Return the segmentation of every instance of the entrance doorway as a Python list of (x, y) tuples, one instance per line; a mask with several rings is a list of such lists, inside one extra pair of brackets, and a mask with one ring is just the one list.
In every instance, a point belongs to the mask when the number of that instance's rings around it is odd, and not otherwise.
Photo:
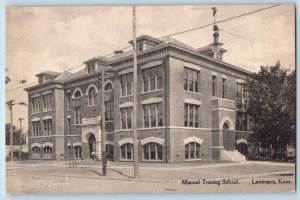
[(248, 151), (248, 147), (246, 143), (242, 142), (241, 142), (237, 144), (237, 149), (241, 154), (246, 155), (247, 155)]
[(231, 150), (231, 151), (235, 149), (235, 134), (233, 130), (230, 130), (230, 124), (227, 122), (226, 121), (223, 125), (223, 145), (225, 150)]
[(94, 134), (91, 134), (88, 140), (89, 148), (89, 152), (90, 158), (94, 158), (95, 157), (96, 149), (96, 139)]

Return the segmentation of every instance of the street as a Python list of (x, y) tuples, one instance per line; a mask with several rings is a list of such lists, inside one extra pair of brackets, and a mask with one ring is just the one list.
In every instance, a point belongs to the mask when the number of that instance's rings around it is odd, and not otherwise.
[(6, 173), (8, 193), (109, 193), (182, 193), (186, 192), (190, 193), (239, 192), (290, 192), (295, 191), (295, 163), (259, 162), (249, 161), (241, 163), (203, 163), (199, 164), (195, 163), (162, 164), (142, 163), (140, 166), (140, 175), (138, 179), (133, 179), (133, 170), (132, 163), (113, 163), (108, 167), (107, 176), (105, 177), (101, 175), (101, 170), (100, 163), (91, 163), (93, 164), (80, 163), (74, 166), (67, 162), (43, 162), (23, 163), (21, 162), (7, 163), (7, 169)]

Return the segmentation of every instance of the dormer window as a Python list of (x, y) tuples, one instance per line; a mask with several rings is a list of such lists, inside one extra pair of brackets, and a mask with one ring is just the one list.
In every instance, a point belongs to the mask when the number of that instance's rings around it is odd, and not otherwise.
[(86, 68), (88, 73), (89, 74), (93, 73), (95, 70), (95, 65), (96, 65), (94, 62), (92, 63), (87, 64)]
[(39, 83), (43, 83), (46, 82), (46, 77), (44, 76), (40, 76), (39, 79)]

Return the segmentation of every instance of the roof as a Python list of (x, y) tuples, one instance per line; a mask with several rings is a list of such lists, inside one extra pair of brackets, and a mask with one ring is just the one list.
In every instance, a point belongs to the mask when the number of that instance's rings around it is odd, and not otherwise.
[(80, 77), (84, 75), (87, 75), (87, 73), (86, 69), (81, 69), (83, 70), (80, 70), (76, 72), (72, 73), (73, 72), (64, 72), (59, 76), (54, 79), (55, 80), (65, 82), (73, 79), (76, 78)]
[[(137, 42), (143, 40), (147, 40), (157, 44), (161, 43), (161, 40), (158, 39), (154, 37), (144, 34), (145, 35), (142, 35), (136, 38), (136, 40)], [(129, 43), (132, 44), (133, 42), (133, 40), (130, 40)]]
[(160, 40), (163, 41), (165, 43), (169, 43), (180, 46), (181, 47), (183, 47), (189, 49), (193, 51), (196, 51), (196, 49), (191, 46), (190, 46), (179, 41), (175, 39), (170, 37), (167, 37)]
[[(251, 74), (251, 72), (239, 67), (230, 64), (223, 61), (217, 60), (202, 53), (206, 51), (211, 50), (211, 44), (197, 49), (180, 41), (170, 37), (166, 37), (161, 39), (158, 39), (148, 35), (142, 35), (137, 38), (138, 41), (144, 39), (152, 41), (157, 44), (152, 48), (145, 51), (152, 51), (170, 45), (177, 48), (196, 54), (203, 57), (203, 58), (208, 59), (232, 68), (241, 71), (245, 73)], [(83, 77), (87, 75), (86, 69), (83, 69), (74, 73), (70, 72), (65, 72), (61, 73), (50, 71), (45, 71), (38, 74), (36, 76), (46, 75), (55, 77), (55, 79), (47, 82), (66, 82), (74, 79)], [(104, 63), (108, 65), (126, 58), (130, 58), (133, 54), (133, 49), (125, 52), (116, 54), (109, 57), (105, 57), (101, 56), (92, 58), (84, 62), (85, 64), (89, 63), (93, 61), (99, 61)], [(226, 50), (222, 48), (221, 51), (225, 52)], [(129, 43), (133, 41), (131, 40)], [(32, 86), (31, 88), (36, 86)]]
[(36, 75), (38, 77), (44, 75), (48, 76), (57, 77), (59, 74), (60, 76), (60, 73), (52, 71), (44, 71)]

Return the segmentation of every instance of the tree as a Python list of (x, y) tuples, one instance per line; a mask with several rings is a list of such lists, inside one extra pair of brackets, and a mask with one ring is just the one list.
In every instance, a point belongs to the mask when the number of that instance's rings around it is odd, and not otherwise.
[(295, 134), (296, 94), (296, 82), (295, 71), (289, 74), (288, 71), (282, 68), (279, 61), (275, 66), (261, 66), (260, 71), (253, 74), (252, 78), (247, 81), (246, 88), (248, 94), (249, 102), (247, 112), (253, 120), (253, 133), (250, 138), (261, 143), (262, 147), (267, 147), (280, 148), (280, 146), (290, 143), (293, 139)]
[[(14, 126), (13, 127), (13, 144), (16, 145), (20, 145), (20, 130), (16, 130), (18, 129)], [(10, 145), (11, 144), (10, 141), (10, 123), (6, 123), (6, 127), (5, 125), (6, 131), (6, 145)], [(26, 144), (26, 140), (24, 134), (22, 134), (22, 145), (25, 144)]]

